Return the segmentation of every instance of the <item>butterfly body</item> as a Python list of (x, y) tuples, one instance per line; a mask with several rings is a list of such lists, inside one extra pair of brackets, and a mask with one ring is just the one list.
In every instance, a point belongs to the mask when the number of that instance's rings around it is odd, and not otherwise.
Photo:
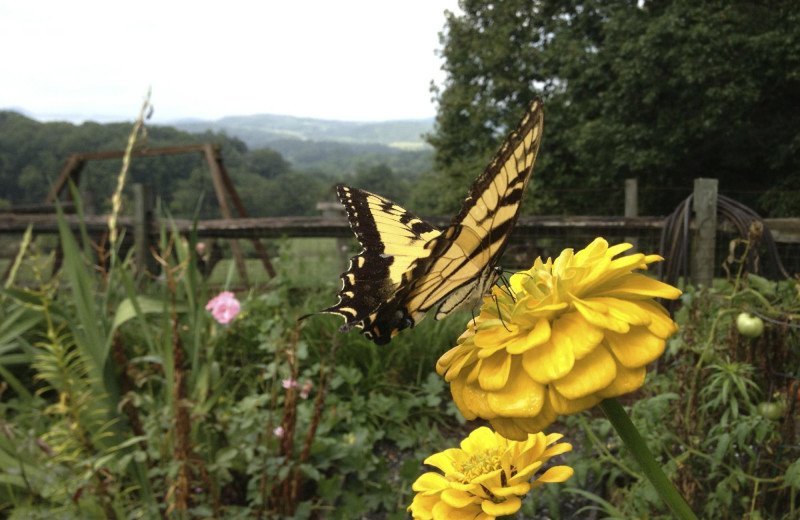
[(352, 258), (347, 271), (341, 275), (343, 284), (337, 304), (319, 312), (338, 314), (345, 319), (341, 332), (356, 327), (378, 344), (385, 344), (401, 330), (415, 326), (431, 308), (437, 307), (435, 319), (442, 319), (469, 302), (481, 299), (496, 281), (499, 271), (496, 266), (515, 224), (540, 144), (543, 119), (542, 103), (537, 99), (486, 168), (473, 184), (461, 210), (442, 232), (407, 210), (376, 194), (343, 185), (337, 186), (337, 193), (347, 212), (350, 225), (363, 248), (362, 252)]

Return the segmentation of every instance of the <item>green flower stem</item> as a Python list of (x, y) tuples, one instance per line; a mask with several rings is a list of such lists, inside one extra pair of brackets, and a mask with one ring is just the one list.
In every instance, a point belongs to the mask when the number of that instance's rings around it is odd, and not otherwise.
[(619, 402), (613, 398), (602, 400), (600, 407), (638, 463), (645, 475), (677, 518), (681, 520), (698, 520), (691, 510), (683, 498), (668, 479), (656, 461), (636, 428)]

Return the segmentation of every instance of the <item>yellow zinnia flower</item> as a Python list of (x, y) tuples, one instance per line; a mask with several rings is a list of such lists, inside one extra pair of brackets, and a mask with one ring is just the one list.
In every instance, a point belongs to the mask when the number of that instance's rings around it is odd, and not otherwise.
[(497, 516), (510, 515), (519, 510), (522, 497), (532, 489), (549, 482), (563, 482), (573, 474), (572, 468), (565, 466), (551, 467), (534, 481), (530, 482), (531, 478), (552, 457), (571, 450), (572, 446), (567, 443), (555, 444), (563, 435), (538, 433), (529, 435), (523, 442), (509, 440), (485, 427), (479, 427), (461, 442), (460, 449), (452, 448), (428, 457), (424, 462), (440, 469), (444, 474), (430, 472), (420, 475), (411, 488), (417, 492), (409, 509), (414, 519), (429, 520), (494, 520)]
[(577, 253), (568, 248), (554, 261), (537, 259), (530, 270), (517, 273), (510, 278), (510, 287), (494, 287), (492, 296), (486, 297), (479, 316), (468, 324), (457, 345), (438, 360), (436, 369), (450, 384), (455, 403), (466, 419), (484, 418), (504, 437), (521, 440), (529, 433), (542, 430), (562, 414), (571, 414), (590, 408), (602, 400), (633, 391), (643, 384), (646, 373), (645, 366), (663, 354), (666, 339), (678, 329), (665, 309), (652, 298), (676, 299), (681, 293), (678, 289), (633, 271), (663, 259), (657, 255), (634, 254), (613, 258), (633, 246), (623, 243), (610, 248), (605, 240), (599, 238)]

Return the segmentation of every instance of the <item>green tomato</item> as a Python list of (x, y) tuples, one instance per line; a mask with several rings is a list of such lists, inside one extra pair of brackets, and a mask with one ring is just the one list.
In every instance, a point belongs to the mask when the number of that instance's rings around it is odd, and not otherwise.
[(757, 409), (759, 413), (764, 417), (771, 420), (776, 420), (780, 419), (783, 415), (785, 408), (780, 402), (762, 402), (757, 405)]
[(739, 333), (746, 337), (753, 338), (760, 336), (763, 332), (764, 326), (763, 321), (758, 317), (745, 312), (741, 312), (736, 319), (736, 323)]

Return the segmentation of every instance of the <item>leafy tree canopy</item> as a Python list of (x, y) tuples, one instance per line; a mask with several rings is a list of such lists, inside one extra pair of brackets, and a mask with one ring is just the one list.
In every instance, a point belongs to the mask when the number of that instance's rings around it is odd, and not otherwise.
[[(436, 92), (439, 105), (436, 127), (429, 140), (436, 149), (435, 164), (452, 186), (441, 210), (453, 211), (463, 190), (454, 186), (468, 186), (534, 96), (543, 96), (546, 105), (545, 134), (532, 184), (539, 190), (526, 207), (540, 213), (621, 214), (623, 179), (638, 178), (643, 214), (666, 214), (690, 192), (694, 177), (718, 177), (721, 190), (768, 216), (787, 216), (799, 203), (800, 136), (796, 123), (800, 117), (800, 3), (793, 0), (777, 0), (773, 2), (666, 0), (637, 1), (461, 0), (462, 16), (449, 13), (442, 40), (447, 80)], [(774, 190), (758, 198), (748, 192)]]

